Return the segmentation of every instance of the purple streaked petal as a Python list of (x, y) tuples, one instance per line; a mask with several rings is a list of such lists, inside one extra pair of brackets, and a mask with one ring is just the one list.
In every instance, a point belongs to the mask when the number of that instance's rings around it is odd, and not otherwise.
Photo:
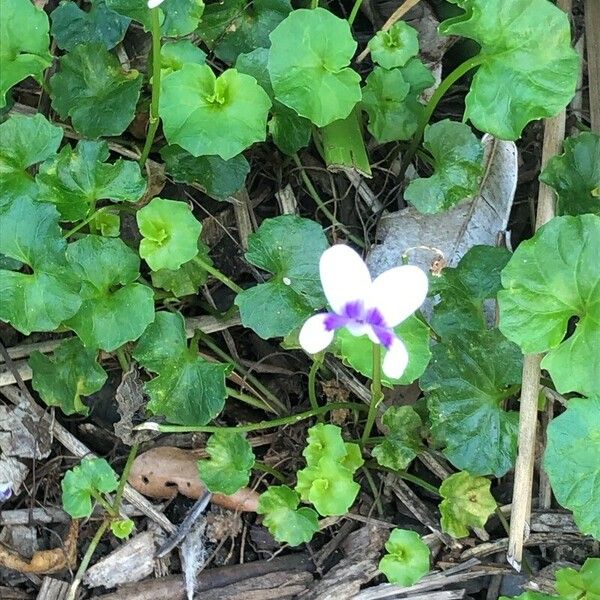
[(340, 315), (333, 313), (326, 313), (326, 316), (324, 320), (324, 324), (325, 328), (329, 331), (334, 331), (341, 328), (345, 326), (349, 323), (350, 319), (348, 317)]
[(396, 337), (393, 330), (384, 327), (380, 327), (372, 326), (372, 329), (376, 336), (378, 343), (382, 345), (385, 349), (390, 350), (394, 341)]
[(299, 342), (301, 347), (309, 354), (314, 354), (324, 350), (333, 341), (334, 331), (327, 328), (326, 321), (331, 315), (330, 313), (321, 313), (311, 317), (305, 322), (300, 331), (299, 336)]
[(409, 358), (407, 350), (403, 342), (398, 337), (394, 336), (391, 346), (385, 354), (382, 365), (382, 370), (386, 376), (392, 379), (397, 379), (401, 377), (405, 371), (408, 364)]
[(375, 328), (378, 327), (385, 328), (386, 324), (383, 316), (378, 308), (371, 308), (366, 311), (365, 318), (365, 322)]
[(354, 320), (360, 320), (363, 315), (364, 311), (364, 306), (362, 300), (358, 300), (346, 303), (341, 314), (349, 319)]

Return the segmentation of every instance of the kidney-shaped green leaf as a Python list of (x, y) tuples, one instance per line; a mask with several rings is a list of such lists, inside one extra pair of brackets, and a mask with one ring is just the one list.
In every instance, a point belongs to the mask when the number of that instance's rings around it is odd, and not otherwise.
[(496, 330), (447, 338), (433, 347), (433, 357), (420, 382), (421, 388), (425, 391), (434, 438), (445, 445), (444, 454), (457, 467), (474, 475), (493, 474), (499, 478), (512, 468), (516, 454), (518, 422), (518, 413), (503, 409), (503, 402), (515, 392), (514, 384), (520, 382), (522, 373), (522, 356), (517, 346), (507, 340)]
[(233, 158), (254, 143), (265, 139), (267, 116), (271, 103), (268, 96), (253, 77), (238, 72), (230, 68), (217, 78), (208, 65), (186, 64), (182, 68), (163, 77), (161, 86), (160, 111), (166, 138), (170, 144), (177, 144), (195, 156), (216, 154), (225, 160)]
[(598, 600), (600, 597), (600, 558), (591, 557), (586, 559), (584, 564), (579, 571), (569, 567), (558, 569), (555, 574), (556, 578), (556, 589), (564, 600)]
[[(600, 253), (600, 217), (595, 215), (556, 217), (542, 227), (532, 239), (522, 242), (502, 272), (503, 290), (498, 293), (500, 312), (500, 329), (510, 339), (519, 344), (524, 353), (548, 352), (542, 362), (542, 367), (548, 370), (558, 391), (562, 393), (575, 391), (587, 396), (600, 395), (600, 352), (600, 271), (597, 266)], [(570, 322), (574, 317), (578, 318), (576, 324)]]
[(421, 436), (422, 423), (420, 417), (411, 406), (392, 406), (386, 410), (381, 419), (382, 423), (387, 430), (383, 441), (375, 446), (372, 451), (372, 455), (376, 458), (378, 463), (391, 469), (398, 470), (406, 469), (423, 447)]
[(317, 309), (325, 306), (325, 299), (321, 288), (318, 265), (321, 254), (327, 249), (328, 243), (321, 226), (313, 221), (290, 215), (286, 215), (265, 220), (257, 231), (250, 236), (246, 259), (252, 264), (274, 275), (268, 282), (246, 289), (237, 296), (235, 302), (240, 309), (242, 323), (264, 338), (285, 336), (298, 326)]
[(59, 59), (59, 70), (50, 80), (52, 107), (65, 119), (70, 116), (74, 128), (84, 135), (93, 138), (103, 136), (120, 135), (127, 127), (133, 119), (142, 83), (142, 75), (136, 70), (125, 71), (116, 57), (109, 53), (103, 44), (80, 44)]
[(27, 77), (32, 76), (40, 82), (45, 69), (51, 65), (52, 58), (48, 50), (49, 46), (49, 25), (48, 18), (44, 11), (38, 8), (29, 0), (2, 0), (2, 17), (0, 21), (0, 109), (6, 105), (6, 92), (16, 84)]
[(347, 117), (361, 97), (360, 76), (348, 66), (357, 46), (352, 36), (348, 22), (337, 17), (327, 9), (317, 8), (312, 10), (302, 9), (292, 11), (275, 29), (270, 35), (271, 47), (269, 51), (268, 68), (276, 99), (320, 127)]
[(569, 138), (564, 142), (564, 153), (549, 160), (539, 178), (543, 182), (555, 189), (558, 197), (556, 209), (558, 215), (574, 215), (588, 213), (600, 214), (600, 136), (590, 132), (584, 132), (575, 137)]
[(373, 61), (385, 69), (391, 69), (405, 65), (410, 58), (417, 55), (419, 51), (418, 34), (416, 30), (400, 19), (388, 31), (380, 31), (369, 41), (368, 46), (370, 50)]
[(82, 282), (81, 295), (83, 302), (77, 314), (67, 321), (66, 325), (75, 331), (86, 347), (108, 351), (113, 351), (125, 343), (139, 338), (146, 328), (155, 318), (153, 292), (149, 287), (135, 282), (139, 276), (139, 258), (120, 238), (105, 238), (93, 235), (88, 235), (82, 239), (70, 244), (66, 252), (68, 261)]
[(427, 126), (424, 137), (424, 146), (433, 156), (435, 166), (433, 176), (426, 178), (419, 178), (411, 181), (403, 196), (422, 213), (436, 213), (450, 208), (459, 202), (472, 196), (477, 192), (480, 180), (484, 172), (483, 161), (483, 144), (472, 132), (469, 126), (463, 123), (446, 120)]
[(401, 586), (412, 586), (428, 572), (430, 567), (430, 549), (416, 532), (403, 529), (393, 529), (385, 546), (387, 552), (379, 563), (379, 569), (391, 583)]
[(91, 141), (81, 140), (74, 150), (69, 146), (65, 146), (57, 156), (41, 165), (36, 179), (39, 189), (38, 200), (55, 203), (64, 221), (75, 221), (84, 219), (95, 206), (98, 200), (109, 199), (115, 202), (121, 201), (136, 202), (141, 198), (146, 190), (146, 183), (136, 162), (120, 159), (112, 164), (104, 162), (109, 158), (108, 144), (103, 141)]
[(465, 10), (463, 14), (445, 21), (439, 27), (440, 33), (447, 35), (461, 35), (474, 40), (482, 47), (474, 62), (479, 66), (466, 99), (466, 117), (480, 130), (506, 140), (518, 140), (525, 125), (533, 120), (553, 116), (566, 106), (574, 95), (579, 72), (579, 60), (577, 54), (571, 47), (571, 31), (567, 15), (548, 0), (506, 0), (494, 2), (487, 0), (449, 0)]
[(178, 313), (158, 312), (154, 321), (147, 329), (136, 345), (134, 357), (140, 364), (158, 375), (144, 386), (150, 397), (148, 407), (153, 413), (165, 416), (169, 422), (178, 424), (202, 426), (218, 415), (224, 406), (226, 396), (225, 377), (231, 367), (226, 364), (209, 362), (200, 357), (196, 349), (187, 348), (184, 318)]
[(52, 331), (77, 311), (82, 303), (78, 293), (80, 285), (65, 260), (66, 241), (62, 237), (59, 225), (59, 213), (53, 205), (22, 197), (0, 212), (0, 253), (31, 267), (32, 273), (22, 273), (10, 270), (0, 269), (0, 320), (9, 322), (17, 329), (27, 335), (33, 331)]
[(584, 535), (591, 535), (600, 540), (600, 488), (597, 484), (600, 479), (600, 463), (598, 459), (600, 455), (600, 397), (588, 398), (578, 398), (569, 400), (567, 410), (550, 423), (547, 434), (547, 445), (544, 458), (544, 467), (549, 477), (552, 489), (559, 503), (573, 512), (575, 521)]

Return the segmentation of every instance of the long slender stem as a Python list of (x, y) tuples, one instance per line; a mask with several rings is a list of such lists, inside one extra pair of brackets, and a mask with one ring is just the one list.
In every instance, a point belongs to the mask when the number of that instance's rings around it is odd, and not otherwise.
[(350, 14), (347, 20), (350, 26), (352, 26), (359, 10), (362, 4), (363, 0), (355, 0), (355, 1)]
[[(316, 389), (316, 375), (322, 362), (319, 358), (315, 357), (311, 366), (308, 377), (308, 391), (309, 399), (311, 406), (312, 410), (318, 409), (319, 405), (317, 400)], [(322, 421), (322, 415), (318, 416), (318, 421)]]
[(134, 444), (131, 448), (125, 465), (122, 473), (112, 506), (117, 515), (119, 514), (124, 490), (134, 461), (137, 455), (139, 448), (139, 444)]
[(158, 8), (154, 8), (150, 10), (151, 18), (152, 52), (152, 92), (148, 130), (145, 143), (141, 155), (139, 162), (141, 168), (143, 168), (151, 150), (159, 124), (159, 109), (161, 78), (161, 40), (160, 17)]
[(302, 179), (310, 195), (323, 213), (331, 222), (335, 226), (340, 228), (345, 233), (348, 238), (361, 248), (365, 247), (364, 241), (354, 235), (341, 223), (337, 219), (326, 206), (320, 197), (316, 189), (312, 183), (303, 166), (297, 153), (293, 155), (293, 159), (298, 168), (299, 168)]
[(364, 404), (343, 402), (330, 403), (317, 409), (307, 411), (293, 415), (276, 419), (232, 427), (206, 426), (164, 425), (149, 423), (145, 426), (140, 426), (136, 429), (149, 429), (166, 433), (174, 433), (197, 432), (212, 433), (225, 431), (242, 432), (247, 432), (273, 428), (286, 425), (294, 424), (306, 419), (338, 409), (343, 409), (361, 411), (367, 410)]
[(255, 469), (269, 474), (276, 478), (279, 481), (285, 483), (286, 479), (280, 471), (261, 462), (255, 461), (253, 468)]
[(481, 57), (477, 56), (466, 61), (460, 65), (445, 77), (433, 94), (426, 106), (418, 128), (413, 137), (410, 145), (403, 157), (399, 175), (399, 179), (402, 179), (422, 139), (426, 127), (438, 104), (441, 99), (454, 83), (464, 76), (468, 72), (483, 62)]
[(381, 386), (381, 345), (373, 343), (373, 369), (371, 389), (371, 400), (366, 424), (361, 439), (363, 446), (368, 441), (376, 416), (378, 407), (383, 397)]
[(129, 364), (123, 348), (121, 347), (116, 350), (116, 355), (120, 366), (123, 372), (123, 373), (127, 373), (129, 370)]
[(87, 218), (82, 221), (77, 225), (63, 234), (63, 238), (67, 239), (68, 238), (79, 231), (84, 227), (92, 222), (97, 216), (111, 207), (106, 206), (98, 209), (92, 212)]
[(249, 405), (260, 409), (269, 411), (270, 409), (262, 399), (258, 399), (253, 396), (239, 392), (231, 388), (227, 387), (226, 390), (229, 396), (237, 399)]
[(217, 269), (212, 266), (207, 262), (203, 260), (197, 255), (193, 260), (202, 268), (230, 289), (237, 294), (241, 293), (243, 289)]
[(441, 497), (440, 493), (438, 488), (419, 477), (402, 470), (395, 470), (381, 465), (374, 460), (366, 462), (367, 467), (385, 471), (393, 474), (405, 480), (415, 484), (435, 495)]
[(75, 600), (77, 592), (77, 590), (91, 560), (93, 554), (97, 546), (109, 525), (109, 520), (104, 520), (96, 532), (89, 545), (68, 591), (66, 598), (68, 600)]
[(364, 465), (361, 469), (364, 474), (368, 484), (373, 494), (374, 502), (376, 506), (379, 516), (382, 516), (384, 513), (383, 507), (380, 496), (379, 491), (371, 474), (369, 469)]

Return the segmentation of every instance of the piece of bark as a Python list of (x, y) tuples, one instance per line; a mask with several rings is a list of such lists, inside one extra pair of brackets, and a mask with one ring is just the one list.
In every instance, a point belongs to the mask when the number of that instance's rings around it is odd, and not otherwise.
[[(199, 598), (222, 598), (215, 590), (225, 588), (235, 583), (263, 576), (270, 573), (285, 572), (287, 576), (296, 572), (303, 572), (310, 573), (314, 571), (314, 565), (306, 553), (298, 553), (274, 558), (269, 561), (257, 561), (240, 565), (234, 565), (209, 569), (199, 574), (196, 586), (196, 593)], [(119, 588), (117, 592), (101, 596), (98, 600), (166, 600), (185, 600), (185, 584), (182, 574), (143, 582), (133, 585), (126, 585)], [(211, 591), (211, 595), (202, 593)]]
[(5, 600), (31, 600), (33, 596), (17, 588), (0, 585), (0, 599)]
[(552, 511), (548, 510), (541, 512), (533, 512), (531, 518), (531, 524), (530, 528), (532, 532), (544, 532), (555, 533), (560, 532), (576, 534), (580, 532), (574, 521), (572, 514), (564, 511)]
[(155, 540), (152, 532), (146, 531), (134, 537), (122, 545), (88, 569), (83, 580), (84, 585), (91, 587), (103, 586), (110, 588), (127, 583), (140, 581), (152, 573), (154, 569)]
[(589, 92), (590, 114), (591, 128), (593, 132), (600, 134), (600, 2), (597, 0), (585, 0), (585, 14), (586, 36)]
[(36, 600), (64, 600), (69, 588), (69, 583), (64, 581), (48, 577), (45, 577), (37, 596), (36, 595)]
[(350, 549), (347, 556), (329, 571), (322, 579), (315, 583), (306, 591), (298, 595), (297, 600), (338, 600), (342, 598), (352, 598), (359, 592), (361, 587), (374, 578), (378, 573), (378, 564), (382, 548), (389, 535), (389, 530), (372, 525), (368, 525), (348, 536), (343, 546)]
[(242, 598), (246, 600), (284, 600), (294, 598), (306, 590), (313, 580), (312, 574), (305, 572), (293, 571), (268, 574), (263, 576), (250, 579), (224, 587), (213, 590), (214, 597), (220, 600), (238, 600)]

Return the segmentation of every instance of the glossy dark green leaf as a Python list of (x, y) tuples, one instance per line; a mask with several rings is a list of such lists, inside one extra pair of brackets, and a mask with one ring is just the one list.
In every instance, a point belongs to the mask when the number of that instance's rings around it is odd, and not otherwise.
[(71, 51), (79, 44), (90, 43), (102, 43), (109, 50), (121, 42), (130, 23), (130, 19), (113, 11), (106, 6), (105, 0), (92, 0), (89, 4), (89, 10), (83, 10), (74, 2), (69, 0), (61, 2), (57, 8), (50, 15), (52, 23), (51, 32), (58, 47), (64, 50)]
[(127, 342), (137, 340), (154, 318), (154, 302), (152, 289), (135, 281), (139, 278), (139, 256), (118, 238), (105, 238), (93, 235), (88, 235), (69, 245), (66, 252), (69, 263), (82, 282), (80, 296), (83, 301), (78, 312), (65, 323), (69, 327), (75, 331), (86, 347), (93, 349), (99, 348), (106, 351), (113, 351)]
[(416, 207), (421, 213), (436, 213), (450, 208), (459, 202), (475, 195), (479, 188), (480, 181), (484, 173), (483, 156), (483, 144), (472, 132), (469, 126), (459, 122), (444, 120), (426, 127), (424, 138), (424, 147), (432, 154), (434, 161), (434, 172), (431, 177), (412, 180), (404, 194), (404, 198)]
[(135, 70), (125, 71), (121, 66), (117, 58), (108, 52), (102, 44), (82, 44), (75, 47), (73, 51), (60, 57), (58, 72), (49, 80), (53, 107), (63, 119), (70, 118), (75, 129), (84, 135), (93, 138), (103, 136), (120, 135), (133, 120), (142, 82), (142, 75)]
[(0, 186), (2, 193), (0, 200), (0, 208), (10, 203), (12, 198), (23, 195), (29, 195), (36, 198), (37, 193), (33, 177), (26, 171), (30, 167), (54, 155), (58, 148), (63, 136), (62, 128), (52, 125), (41, 113), (33, 116), (11, 115), (4, 123), (0, 124)]
[(250, 166), (242, 153), (226, 161), (218, 156), (203, 156), (195, 157), (176, 145), (161, 148), (161, 156), (165, 162), (167, 171), (175, 181), (180, 182), (200, 185), (206, 194), (218, 200), (225, 200), (241, 189), (250, 170)]
[(555, 189), (558, 197), (556, 209), (558, 215), (574, 215), (588, 213), (600, 214), (600, 136), (590, 132), (584, 132), (575, 137), (569, 138), (564, 142), (564, 153), (549, 160), (539, 178), (543, 182)]
[(252, 264), (274, 275), (269, 281), (245, 290), (236, 297), (235, 303), (240, 308), (241, 322), (265, 339), (285, 336), (298, 326), (317, 309), (325, 306), (325, 300), (321, 286), (318, 268), (320, 256), (329, 246), (321, 225), (313, 221), (290, 215), (285, 215), (265, 220), (256, 232), (250, 236), (246, 259)]
[(39, 190), (38, 200), (55, 203), (61, 214), (61, 221), (76, 221), (85, 219), (90, 210), (94, 208), (99, 200), (109, 199), (114, 202), (126, 201), (133, 202), (140, 200), (146, 190), (146, 182), (141, 174), (139, 166), (136, 162), (120, 159), (111, 164), (106, 162), (109, 157), (108, 143), (101, 141), (97, 142), (81, 140), (74, 150), (69, 146), (65, 146), (57, 156), (41, 165), (36, 179)]
[(225, 377), (230, 369), (230, 365), (208, 362), (199, 356), (197, 350), (188, 348), (183, 317), (178, 313), (158, 312), (154, 322), (148, 328), (137, 344), (133, 356), (143, 367), (158, 375), (144, 386), (150, 397), (148, 408), (154, 413), (164, 416), (169, 422), (186, 425), (204, 425), (219, 414), (224, 406), (226, 396)]
[(518, 140), (525, 125), (531, 121), (555, 115), (564, 108), (574, 95), (579, 72), (579, 60), (577, 54), (571, 47), (571, 33), (569, 19), (563, 11), (547, 0), (504, 0), (500, 2), (485, 0), (449, 0), (466, 11), (441, 23), (439, 28), (440, 34), (465, 36), (474, 40), (482, 47), (474, 62), (478, 67), (467, 95), (465, 116), (480, 130), (506, 140)]
[(522, 355), (517, 346), (507, 340), (496, 330), (477, 333), (473, 332), (448, 338), (432, 347), (433, 358), (420, 381), (421, 388), (425, 391), (434, 438), (440, 443), (445, 445), (444, 454), (456, 467), (475, 475), (493, 474), (499, 478), (512, 468), (516, 454), (518, 422), (518, 412), (504, 410), (504, 401), (516, 392), (514, 385), (521, 381), (522, 369)]
[(32, 385), (45, 403), (49, 406), (59, 406), (64, 414), (69, 415), (76, 413), (88, 414), (89, 408), (83, 403), (82, 396), (88, 396), (101, 389), (107, 378), (107, 374), (97, 361), (97, 350), (86, 349), (78, 338), (72, 338), (62, 342), (56, 349), (50, 357), (36, 351), (31, 354), (28, 362), (33, 374)]
[(386, 410), (382, 417), (382, 423), (386, 430), (385, 439), (373, 448), (372, 454), (380, 465), (396, 470), (405, 470), (412, 461), (419, 453), (423, 447), (421, 436), (422, 423), (420, 417), (411, 406), (392, 406)]

